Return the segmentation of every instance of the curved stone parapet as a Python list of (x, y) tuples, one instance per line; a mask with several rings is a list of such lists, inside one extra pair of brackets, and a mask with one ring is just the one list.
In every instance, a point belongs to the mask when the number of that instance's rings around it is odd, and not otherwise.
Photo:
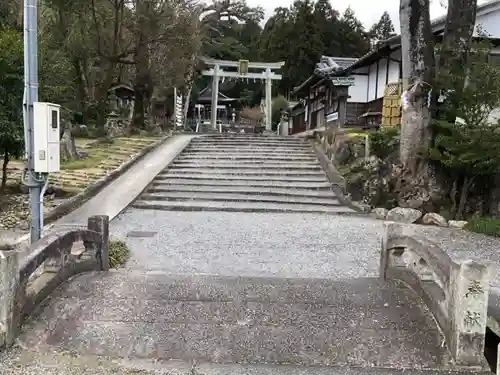
[[(52, 232), (31, 246), (28, 256), (24, 259), (19, 259), (19, 253), (15, 251), (0, 251), (0, 347), (11, 345), (18, 333), (25, 318), (30, 315), (43, 300), (52, 293), (57, 286), (76, 274), (87, 271), (109, 269), (108, 245), (109, 239), (109, 216), (94, 216), (89, 218), (87, 228), (83, 229), (70, 228)], [(82, 251), (72, 252), (73, 245), (79, 242), (83, 244)]]
[(450, 242), (445, 246), (433, 237), (434, 232), (426, 232), (425, 227), (391, 222), (385, 222), (381, 251), (380, 273), (382, 278), (402, 281), (418, 294), (435, 318), (444, 335), (446, 343), (456, 364), (466, 366), (483, 366), (485, 361), (483, 356), (487, 317), (487, 313), (491, 273), (491, 266), (469, 259), (464, 259), (449, 249), (453, 247), (453, 233), (444, 231), (440, 233), (445, 236), (450, 235)]

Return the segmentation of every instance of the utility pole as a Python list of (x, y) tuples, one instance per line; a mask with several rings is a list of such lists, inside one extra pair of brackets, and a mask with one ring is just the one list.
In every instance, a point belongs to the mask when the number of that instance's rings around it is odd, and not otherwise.
[(43, 212), (41, 206), (44, 181), (44, 176), (36, 176), (34, 169), (34, 107), (33, 103), (38, 101), (38, 76), (37, 35), (37, 0), (24, 0), (24, 76), (25, 84), (23, 106), (23, 114), (25, 134), (25, 174), (23, 180), (30, 192), (31, 224), (31, 243), (38, 241), (41, 237), (41, 225)]

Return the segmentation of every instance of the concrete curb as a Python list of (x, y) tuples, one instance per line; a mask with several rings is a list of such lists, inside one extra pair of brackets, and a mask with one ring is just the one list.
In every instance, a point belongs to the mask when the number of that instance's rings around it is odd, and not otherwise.
[(45, 215), (44, 221), (44, 225), (50, 224), (71, 212), (95, 196), (110, 183), (122, 175), (135, 164), (143, 159), (148, 154), (156, 149), (172, 136), (167, 136), (142, 149), (137, 156), (131, 159), (119, 167), (84, 190), (58, 206)]
[(316, 144), (312, 139), (311, 144), (315, 152), (319, 162), (321, 166), (326, 174), (329, 181), (332, 189), (338, 198), (342, 203), (355, 211), (359, 213), (363, 213), (368, 214), (368, 211), (362, 206), (354, 202), (347, 198), (345, 194), (345, 180), (325, 154), (320, 145)]

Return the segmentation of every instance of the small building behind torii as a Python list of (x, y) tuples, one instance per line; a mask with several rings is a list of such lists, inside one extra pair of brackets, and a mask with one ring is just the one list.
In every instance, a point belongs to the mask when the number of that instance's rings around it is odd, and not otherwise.
[[(212, 92), (212, 88), (206, 87), (205, 89), (201, 90), (197, 101), (195, 107), (195, 118), (202, 120), (210, 120), (211, 116), (213, 95)], [(239, 103), (239, 98), (231, 98), (224, 94), (219, 91), (217, 99), (217, 118), (223, 121), (227, 120), (227, 121), (231, 120), (232, 113), (234, 113)]]

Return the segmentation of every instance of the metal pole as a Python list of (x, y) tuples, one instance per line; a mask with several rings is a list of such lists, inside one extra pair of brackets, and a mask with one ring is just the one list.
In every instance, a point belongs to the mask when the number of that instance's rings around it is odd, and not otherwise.
[(217, 106), (219, 86), (219, 66), (215, 64), (214, 68), (214, 72), (212, 84), (212, 88), (211, 119), (211, 124), (213, 129), (216, 130), (217, 120)]
[(270, 68), (266, 68), (266, 79), (265, 98), (266, 120), (266, 130), (268, 131), (272, 131), (272, 89), (271, 70)]
[(24, 0), (24, 71), (25, 89), (23, 111), (25, 134), (25, 144), (26, 158), (25, 171), (27, 179), (24, 183), (29, 187), (30, 193), (31, 219), (31, 243), (38, 241), (41, 237), (41, 229), (42, 213), (41, 204), (42, 200), (41, 194), (44, 183), (43, 179), (36, 176), (34, 170), (34, 112), (33, 103), (38, 101), (38, 71), (37, 40), (37, 0)]

